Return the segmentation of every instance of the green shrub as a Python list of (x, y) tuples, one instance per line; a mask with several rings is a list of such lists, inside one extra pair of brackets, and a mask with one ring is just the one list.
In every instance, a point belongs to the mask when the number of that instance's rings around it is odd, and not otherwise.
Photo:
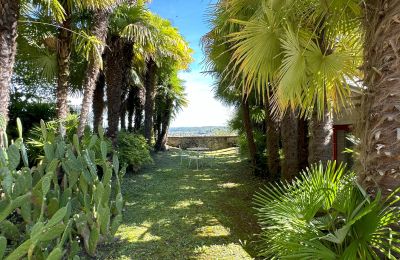
[(125, 132), (120, 132), (118, 135), (118, 149), (119, 157), (122, 163), (127, 165), (132, 168), (134, 172), (138, 171), (143, 165), (152, 163), (153, 161), (150, 154), (150, 148), (147, 144), (145, 138), (141, 135), (133, 134)]
[(7, 131), (10, 137), (14, 139), (18, 138), (18, 132), (16, 127), (16, 121), (18, 117), (21, 120), (24, 127), (25, 131), (24, 135), (32, 129), (36, 125), (40, 125), (40, 120), (49, 121), (56, 117), (56, 107), (55, 103), (37, 102), (29, 102), (25, 100), (21, 101), (21, 99), (12, 98), (9, 109), (9, 123), (10, 127), (8, 127)]
[(262, 246), (260, 250), (260, 255), (267, 258), (279, 259), (283, 258), (298, 259), (384, 259), (382, 258), (395, 259), (393, 253), (400, 253), (399, 243), (400, 239), (399, 224), (400, 208), (396, 204), (400, 199), (398, 195), (400, 188), (384, 200), (379, 192), (373, 199), (356, 183), (356, 177), (354, 173), (346, 171), (344, 167), (330, 162), (326, 167), (322, 165), (314, 165), (291, 183), (280, 183), (268, 186), (255, 196), (258, 212), (259, 222), (263, 230), (261, 234)]
[[(10, 145), (6, 144), (4, 148), (0, 148), (0, 259), (4, 256), (8, 259), (19, 259), (27, 257), (31, 259), (80, 259), (76, 256), (81, 250), (81, 246), (91, 256), (95, 255), (97, 245), (101, 241), (105, 241), (113, 237), (122, 220), (123, 199), (121, 194), (120, 181), (125, 172), (125, 168), (120, 168), (117, 155), (113, 156), (112, 162), (108, 161), (107, 150), (107, 145), (101, 130), (99, 136), (95, 135), (85, 136), (81, 142), (75, 134), (72, 142), (63, 140), (57, 135), (51, 135), (42, 121), (41, 128), (44, 143), (43, 147), (44, 155), (40, 163), (34, 167), (30, 168), (26, 149), (22, 137), (22, 127), (18, 120), (19, 138)], [(104, 176), (99, 177), (98, 171), (99, 166)], [(94, 151), (96, 146), (100, 147), (100, 154)]]

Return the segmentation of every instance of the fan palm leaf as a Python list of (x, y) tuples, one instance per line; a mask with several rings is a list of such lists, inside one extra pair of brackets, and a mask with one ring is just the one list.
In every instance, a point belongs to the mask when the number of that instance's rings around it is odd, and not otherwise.
[(369, 197), (366, 193), (355, 181), (355, 174), (346, 170), (345, 166), (333, 163), (313, 165), (291, 183), (283, 182), (267, 186), (255, 195), (255, 202), (262, 231), (261, 237), (262, 243), (261, 255), (266, 257), (290, 259), (379, 259), (378, 252), (390, 259), (394, 259), (393, 252), (400, 252), (399, 244), (400, 234), (396, 229), (399, 225), (398, 217), (400, 213), (400, 209), (395, 205), (399, 200), (400, 188), (393, 192), (387, 199), (383, 200), (379, 192), (375, 198)]

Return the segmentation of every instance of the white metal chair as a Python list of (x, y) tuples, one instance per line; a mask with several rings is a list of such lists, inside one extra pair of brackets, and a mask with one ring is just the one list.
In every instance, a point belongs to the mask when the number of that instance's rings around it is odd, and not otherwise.
[(189, 163), (188, 167), (190, 168), (192, 161), (195, 160), (196, 162), (196, 166), (197, 170), (199, 170), (199, 166), (200, 154), (199, 152), (190, 152), (188, 156), (189, 162)]

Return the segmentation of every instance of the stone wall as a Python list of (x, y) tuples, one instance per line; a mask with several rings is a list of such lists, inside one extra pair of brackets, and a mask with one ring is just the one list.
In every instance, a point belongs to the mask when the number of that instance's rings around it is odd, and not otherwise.
[(237, 136), (205, 136), (189, 137), (168, 137), (168, 145), (174, 147), (179, 147), (185, 149), (192, 147), (204, 147), (208, 148), (212, 150), (217, 150), (224, 149), (237, 146), (238, 138)]

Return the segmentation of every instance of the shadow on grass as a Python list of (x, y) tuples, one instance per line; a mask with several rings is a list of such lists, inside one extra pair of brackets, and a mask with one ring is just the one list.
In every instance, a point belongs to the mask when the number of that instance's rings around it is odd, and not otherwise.
[(148, 167), (139, 175), (125, 177), (123, 184), (124, 197), (126, 202), (124, 221), (117, 234), (119, 238), (116, 242), (101, 247), (98, 259), (252, 259), (253, 251), (252, 235), (259, 232), (254, 216), (251, 202), (253, 193), (263, 183), (258, 179), (252, 176), (248, 171), (246, 164), (239, 159), (234, 149), (215, 152), (215, 164), (212, 168), (204, 167), (197, 170), (189, 169), (186, 162), (180, 166), (180, 157), (176, 154), (170, 152), (156, 155), (154, 165)]

